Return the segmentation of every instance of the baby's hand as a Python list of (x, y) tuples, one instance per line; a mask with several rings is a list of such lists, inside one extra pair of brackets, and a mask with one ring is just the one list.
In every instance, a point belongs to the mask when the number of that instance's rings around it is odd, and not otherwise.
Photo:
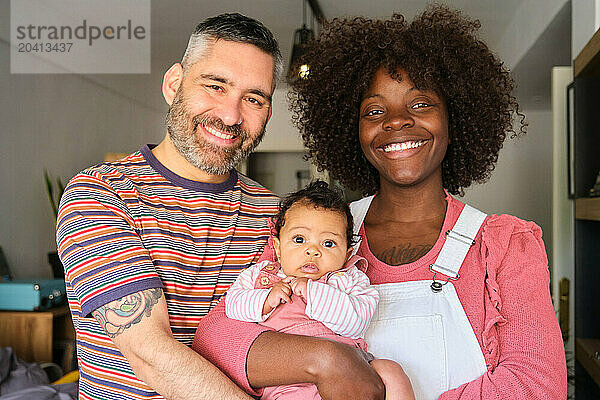
[(262, 315), (265, 315), (269, 313), (279, 305), (285, 303), (291, 302), (290, 297), (292, 293), (292, 289), (289, 283), (289, 279), (287, 278), (283, 280), (276, 282), (273, 286), (267, 297), (263, 306)]
[(304, 277), (300, 277), (302, 278), (296, 278), (292, 279), (290, 283), (293, 293), (301, 297), (306, 300), (307, 290), (307, 286), (308, 278)]

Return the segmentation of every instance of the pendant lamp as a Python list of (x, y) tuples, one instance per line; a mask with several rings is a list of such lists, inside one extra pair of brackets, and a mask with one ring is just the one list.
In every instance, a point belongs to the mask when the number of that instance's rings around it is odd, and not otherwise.
[(294, 81), (298, 79), (307, 79), (310, 71), (310, 66), (301, 62), (301, 57), (304, 53), (307, 45), (314, 37), (314, 31), (306, 26), (306, 0), (302, 0), (303, 6), (303, 24), (301, 28), (296, 30), (294, 34), (293, 44), (291, 56), (288, 73), (288, 78), (290, 81)]

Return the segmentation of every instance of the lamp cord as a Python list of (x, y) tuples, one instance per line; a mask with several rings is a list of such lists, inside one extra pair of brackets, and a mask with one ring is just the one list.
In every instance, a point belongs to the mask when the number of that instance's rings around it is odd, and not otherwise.
[(302, 0), (303, 7), (302, 9), (303, 23), (303, 27), (306, 28), (306, 0)]

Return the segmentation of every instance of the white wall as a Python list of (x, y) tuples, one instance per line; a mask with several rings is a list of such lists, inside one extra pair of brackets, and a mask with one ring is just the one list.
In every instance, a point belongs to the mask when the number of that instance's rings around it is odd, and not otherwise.
[(572, 58), (575, 59), (576, 57), (598, 29), (600, 24), (600, 0), (572, 0)]
[(594, 23), (595, 30), (596, 30), (600, 29), (600, 0), (595, 0), (595, 25)]
[[(551, 109), (526, 109), (522, 112), (527, 116), (527, 134), (517, 139), (507, 139), (500, 153), (498, 163), (489, 181), (482, 185), (477, 185), (467, 191), (464, 200), (488, 213), (508, 213), (527, 220), (532, 220), (541, 226), (549, 258), (552, 266), (553, 246), (552, 204), (553, 134), (553, 114)], [(539, 0), (524, 0), (516, 11), (512, 20), (507, 26), (506, 32), (496, 46), (495, 51), (511, 70), (523, 60), (569, 0), (544, 0), (542, 7)], [(518, 99), (521, 104), (527, 104), (527, 99)], [(520, 70), (525, 76), (533, 72)], [(572, 0), (576, 3), (581, 0)]]
[[(555, 310), (559, 310), (559, 282), (563, 277), (570, 280), (569, 289), (570, 293), (569, 312), (569, 339), (565, 345), (567, 351), (574, 355), (575, 321), (574, 239), (574, 205), (572, 200), (568, 199), (567, 178), (567, 139), (566, 88), (572, 80), (572, 67), (554, 67), (552, 73), (553, 143), (553, 205), (552, 209), (553, 225), (552, 266), (553, 280), (554, 306)], [(574, 361), (572, 357), (568, 361), (574, 369)], [(570, 392), (574, 389), (569, 387)]]
[[(97, 84), (84, 76), (72, 75), (30, 75), (10, 74), (9, 43), (0, 39), (0, 111), (2, 148), (0, 152), (0, 181), (2, 194), (0, 204), (0, 244), (3, 248), (13, 273), (17, 278), (50, 277), (51, 271), (46, 259), (48, 251), (56, 251), (52, 211), (46, 196), (43, 172), (46, 168), (51, 175), (67, 180), (81, 169), (102, 161), (106, 152), (132, 152), (147, 142), (156, 142), (163, 137), (164, 111), (150, 108)], [(152, 82), (149, 75), (147, 84), (156, 86), (156, 95), (160, 96), (160, 82)], [(5, 23), (8, 16), (2, 9), (0, 20)]]
[(268, 124), (265, 136), (263, 140), (256, 150), (259, 152), (304, 152), (304, 147), (298, 131), (292, 124), (291, 120), (292, 115), (288, 108), (287, 97), (287, 88), (284, 84), (279, 87), (277, 87), (273, 95), (273, 112), (270, 120)]
[[(552, 82), (553, 132), (553, 207), (552, 213), (553, 219), (553, 254), (554, 266), (553, 270), (555, 278), (554, 287), (554, 293), (558, 293), (558, 281), (563, 277), (570, 279), (573, 286), (574, 282), (574, 205), (572, 200), (568, 199), (567, 176), (567, 130), (566, 99), (566, 87), (572, 82), (572, 67), (554, 67), (552, 73)], [(558, 297), (555, 295), (555, 308), (558, 309)], [(575, 329), (573, 325), (571, 332)]]
[(552, 227), (552, 115), (551, 111), (530, 111), (524, 110), (528, 121), (527, 134), (517, 139), (508, 139), (500, 153), (498, 163), (489, 181), (481, 185), (477, 185), (467, 190), (463, 200), (487, 213), (511, 214), (527, 220), (532, 220), (542, 227), (547, 250), (551, 243)]
[[(517, 64), (554, 18), (555, 16), (569, 0), (523, 0), (515, 13), (513, 18), (506, 28), (505, 33), (494, 49), (509, 68), (513, 68)], [(573, 0), (573, 4), (579, 1), (591, 1), (589, 0)]]
[(263, 185), (278, 195), (283, 196), (298, 189), (297, 185), (298, 181), (296, 173), (299, 171), (307, 171), (310, 175), (310, 163), (303, 160), (304, 151), (298, 152), (258, 152), (253, 154), (249, 157), (248, 174), (250, 177)]

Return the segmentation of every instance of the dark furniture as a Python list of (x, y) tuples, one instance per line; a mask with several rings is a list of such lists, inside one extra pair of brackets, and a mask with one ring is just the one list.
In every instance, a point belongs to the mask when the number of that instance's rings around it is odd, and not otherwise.
[(575, 184), (575, 309), (576, 316), (575, 325), (576, 344), (575, 391), (577, 400), (600, 399), (600, 361), (599, 357), (600, 347), (600, 197), (589, 198), (589, 190), (594, 184), (595, 178), (600, 171), (600, 31), (599, 29), (574, 61), (575, 91), (574, 137), (575, 143), (573, 157)]

